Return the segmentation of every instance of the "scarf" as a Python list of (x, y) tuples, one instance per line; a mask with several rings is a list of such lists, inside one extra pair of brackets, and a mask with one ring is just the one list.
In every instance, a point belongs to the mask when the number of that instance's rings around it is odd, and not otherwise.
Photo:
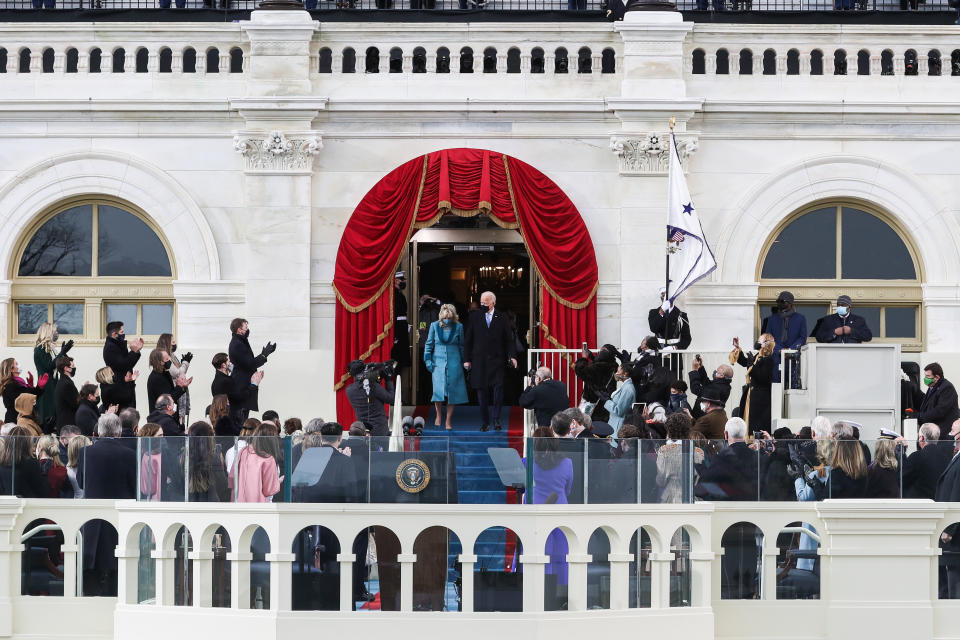
[(796, 309), (792, 309), (781, 311), (780, 314), (784, 320), (780, 342), (781, 345), (786, 345), (788, 338), (788, 330), (790, 318), (794, 315)]
[(437, 338), (440, 343), (446, 345), (451, 343), (456, 333), (456, 324), (450, 325), (449, 327), (445, 327), (439, 320), (438, 325)]

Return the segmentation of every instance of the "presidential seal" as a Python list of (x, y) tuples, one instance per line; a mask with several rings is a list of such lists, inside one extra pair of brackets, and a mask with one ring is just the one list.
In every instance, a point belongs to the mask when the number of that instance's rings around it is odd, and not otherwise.
[(406, 459), (397, 467), (396, 474), (396, 480), (398, 485), (404, 492), (411, 493), (418, 493), (424, 490), (428, 485), (430, 481), (430, 471), (428, 466), (422, 461), (418, 459)]

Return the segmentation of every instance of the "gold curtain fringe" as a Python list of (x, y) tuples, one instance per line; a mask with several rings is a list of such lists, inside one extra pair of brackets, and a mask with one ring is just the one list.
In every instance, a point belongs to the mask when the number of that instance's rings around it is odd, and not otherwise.
[[(367, 350), (355, 359), (364, 360), (370, 356), (377, 348), (379, 348), (388, 335), (393, 323), (393, 312), (391, 303), (391, 319), (385, 324), (382, 332), (377, 337)], [(349, 381), (351, 377), (349, 373), (345, 373), (335, 385), (335, 392), (341, 390)]]
[[(560, 296), (549, 286), (541, 275), (539, 281), (561, 305), (576, 310), (581, 310), (589, 306), (597, 292), (598, 286), (598, 281), (594, 283), (590, 293), (584, 302), (580, 303), (571, 302)], [(527, 245), (526, 235), (523, 230), (521, 219), (518, 212), (508, 160), (508, 156), (504, 154), (502, 158), (505, 170), (508, 191), (516, 220), (525, 245)], [(532, 254), (531, 255), (531, 263), (540, 275), (540, 271), (537, 266)]]

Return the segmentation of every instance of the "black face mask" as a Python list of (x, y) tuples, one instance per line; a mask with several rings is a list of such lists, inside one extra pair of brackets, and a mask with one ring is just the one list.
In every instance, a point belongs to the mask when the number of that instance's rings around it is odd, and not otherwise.
[(756, 342), (753, 347), (755, 351), (756, 350), (757, 351), (761, 350), (762, 346), (760, 342)]
[(786, 310), (787, 310), (787, 304), (786, 302), (782, 300), (778, 300), (777, 303), (777, 307), (778, 311), (782, 312)]
[(403, 291), (406, 287), (406, 283), (403, 281), (401, 281), (397, 283), (397, 289)]
[(173, 353), (175, 353), (177, 349), (177, 345), (176, 344), (172, 344), (170, 352)]
[(480, 310), (485, 313), (488, 313), (489, 311), (489, 307), (486, 305), (481, 304), (480, 306)]
[(170, 369), (172, 365), (172, 361), (169, 360), (165, 362), (163, 366), (164, 370), (168, 370)]

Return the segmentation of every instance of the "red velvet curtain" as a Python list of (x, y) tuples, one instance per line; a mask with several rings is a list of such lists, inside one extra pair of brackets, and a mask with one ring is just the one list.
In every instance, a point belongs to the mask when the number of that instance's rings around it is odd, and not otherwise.
[(541, 281), (541, 347), (576, 348), (583, 340), (593, 345), (596, 341), (596, 294), (598, 274), (593, 244), (577, 208), (554, 182), (531, 166), (507, 155), (479, 149), (448, 149), (413, 159), (389, 173), (368, 192), (352, 215), (342, 237), (335, 267), (334, 288), (337, 296), (335, 362), (338, 420), (346, 425), (353, 421), (353, 413), (342, 387), (350, 381), (345, 368), (352, 359), (387, 360), (392, 344), (393, 293), (392, 278), (408, 239), (416, 229), (432, 226), (445, 213), (467, 216), (485, 213), (501, 227), (519, 229)]

